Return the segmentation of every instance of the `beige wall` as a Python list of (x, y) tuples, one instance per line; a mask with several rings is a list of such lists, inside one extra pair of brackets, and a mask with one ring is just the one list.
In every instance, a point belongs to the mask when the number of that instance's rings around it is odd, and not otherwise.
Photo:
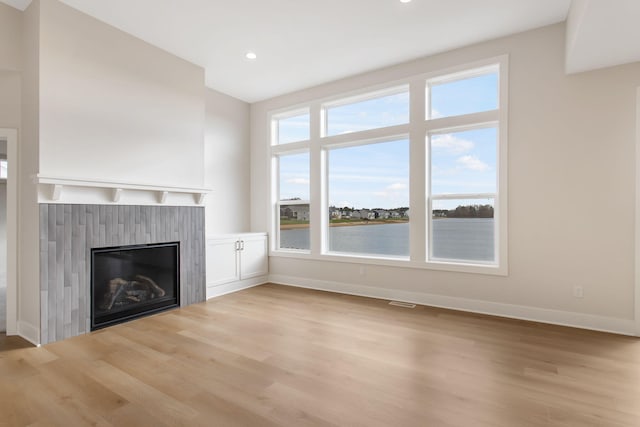
[(227, 233), (243, 232), (249, 230), (250, 214), (249, 208), (250, 182), (249, 104), (210, 89), (205, 89), (206, 108), (205, 145), (205, 187), (214, 190), (206, 199), (206, 232), (208, 236)]
[(44, 175), (183, 187), (202, 187), (204, 179), (203, 160), (204, 111), (204, 70), (140, 40), (79, 12), (56, 0), (49, 0), (41, 4), (40, 71), (40, 173)]
[(0, 3), (0, 70), (11, 70), (15, 71), (21, 69), (21, 54), (22, 50), (20, 41), (21, 37), (22, 13), (18, 10), (3, 3)]
[[(393, 298), (401, 298), (454, 307), (605, 329), (626, 330), (634, 324), (634, 212), (635, 94), (640, 82), (640, 63), (570, 76), (564, 74), (564, 25), (555, 25), (361, 75), (252, 105), (252, 173), (251, 224), (254, 231), (267, 230), (268, 188), (268, 128), (266, 121), (268, 111), (364, 87), (505, 54), (510, 56), (509, 138), (509, 275), (504, 277), (368, 265), (364, 276), (360, 274), (360, 266), (356, 264), (274, 257), (270, 258), (270, 271), (274, 278), (302, 285)], [(573, 285), (584, 286), (584, 299), (573, 297)]]
[[(0, 4), (0, 129), (16, 129), (20, 132), (21, 124), (21, 107), (22, 81), (21, 77), (23, 44), (22, 39), (23, 21), (21, 12), (4, 4)], [(5, 250), (0, 256), (0, 271), (0, 275), (7, 279), (6, 231), (1, 232), (0, 241)], [(8, 332), (16, 334), (16, 307), (12, 304), (9, 308), (10, 321), (6, 325)], [(6, 185), (3, 184), (2, 197), (4, 206), (3, 211), (6, 215)], [(7, 298), (13, 301), (14, 289), (7, 293)], [(17, 273), (13, 268), (10, 277), (15, 278)], [(16, 250), (11, 255), (11, 262), (14, 262)], [(1, 319), (0, 323), (5, 326), (5, 319)], [(0, 222), (4, 224), (7, 216)], [(15, 170), (17, 164), (12, 164)], [(0, 311), (5, 314), (5, 309)]]
[(7, 128), (20, 128), (21, 85), (21, 72), (4, 70), (0, 69), (0, 127)]
[(0, 127), (9, 128), (19, 128), (20, 124), (20, 98), (21, 94), (20, 89), (21, 83), (20, 79), (22, 44), (22, 13), (18, 10), (4, 4), (0, 2)]
[(40, 19), (40, 0), (34, 0), (23, 14), (23, 30), (22, 51), (23, 57), (21, 121), (22, 125), (19, 135), (19, 171), (18, 192), (19, 196), (18, 231), (18, 332), (35, 343), (39, 342), (40, 307), (39, 274), (39, 248), (37, 191), (32, 177), (38, 172), (39, 122), (39, 43), (41, 34), (39, 29)]

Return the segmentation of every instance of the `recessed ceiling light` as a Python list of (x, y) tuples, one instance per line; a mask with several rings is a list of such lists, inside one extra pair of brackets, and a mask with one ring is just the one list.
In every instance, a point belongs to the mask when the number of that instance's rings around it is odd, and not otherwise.
[(407, 3), (411, 2), (411, 0), (400, 0), (401, 3)]
[(249, 60), (253, 60), (257, 59), (257, 56), (255, 52), (250, 51), (245, 54), (245, 58)]

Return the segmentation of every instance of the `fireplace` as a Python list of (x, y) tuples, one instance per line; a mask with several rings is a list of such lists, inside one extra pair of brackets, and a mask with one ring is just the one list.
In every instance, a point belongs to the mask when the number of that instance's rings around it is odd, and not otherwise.
[(124, 246), (91, 249), (91, 331), (179, 306), (180, 286), (180, 242), (175, 242)]

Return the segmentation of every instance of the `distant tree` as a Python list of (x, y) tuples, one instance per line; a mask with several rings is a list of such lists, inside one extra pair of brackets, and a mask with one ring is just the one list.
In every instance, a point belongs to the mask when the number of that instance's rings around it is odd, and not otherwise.
[(446, 216), (449, 218), (494, 218), (494, 210), (493, 206), (489, 205), (458, 205), (455, 209), (447, 211)]
[(478, 217), (483, 218), (493, 218), (494, 216), (494, 210), (493, 206), (489, 205), (481, 205), (479, 208), (478, 213)]

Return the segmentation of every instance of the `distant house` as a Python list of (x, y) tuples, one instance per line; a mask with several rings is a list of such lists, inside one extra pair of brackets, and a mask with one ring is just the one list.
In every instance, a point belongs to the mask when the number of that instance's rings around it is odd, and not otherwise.
[(302, 204), (304, 205), (291, 205), (281, 206), (280, 211), (280, 218), (283, 219), (295, 220), (304, 221), (309, 221), (310, 217), (309, 210), (309, 205)]
[(360, 212), (361, 218), (364, 219), (373, 220), (371, 219), (376, 219), (376, 212), (372, 210), (366, 209), (362, 209)]
[(390, 218), (391, 214), (388, 210), (382, 209), (377, 209), (375, 210), (376, 218), (379, 219), (386, 219)]
[(280, 209), (280, 218), (283, 219), (292, 219), (293, 214), (291, 209), (287, 206), (285, 207), (281, 206)]

